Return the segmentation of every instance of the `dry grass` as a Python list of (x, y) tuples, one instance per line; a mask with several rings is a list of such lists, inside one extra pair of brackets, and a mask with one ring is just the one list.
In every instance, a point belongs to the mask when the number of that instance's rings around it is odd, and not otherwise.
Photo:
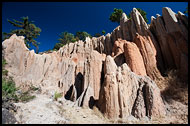
[(164, 78), (164, 79), (160, 81), (161, 80), (157, 81), (156, 82), (161, 91), (161, 94), (165, 100), (169, 101), (171, 99), (181, 102), (186, 105), (188, 104), (188, 84), (181, 81), (180, 80), (178, 76), (178, 72), (175, 70), (171, 70), (166, 72), (166, 74), (169, 76), (165, 77)]
[(96, 106), (93, 106), (93, 111), (95, 115), (96, 115), (100, 118), (106, 121), (110, 120), (108, 119), (105, 117), (104, 118), (103, 112), (102, 114)]

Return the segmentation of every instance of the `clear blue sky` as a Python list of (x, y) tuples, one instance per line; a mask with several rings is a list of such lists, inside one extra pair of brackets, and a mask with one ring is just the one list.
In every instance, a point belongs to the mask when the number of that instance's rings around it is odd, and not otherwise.
[(20, 20), (20, 17), (29, 16), (29, 19), (33, 20), (37, 27), (41, 27), (42, 31), (40, 35), (36, 40), (41, 43), (39, 46), (39, 53), (49, 49), (52, 49), (57, 42), (58, 36), (61, 32), (67, 31), (74, 34), (78, 31), (86, 31), (92, 35), (99, 32), (100, 34), (103, 29), (108, 33), (112, 32), (114, 28), (118, 26), (118, 24), (113, 22), (109, 21), (109, 17), (112, 12), (114, 8), (121, 8), (127, 14), (131, 12), (132, 8), (140, 8), (147, 12), (147, 17), (150, 23), (151, 15), (156, 17), (156, 13), (162, 15), (162, 7), (169, 7), (176, 13), (179, 11), (184, 12), (187, 6), (188, 6), (188, 2), (3, 2), (2, 7), (2, 32), (10, 32), (11, 29), (17, 28), (13, 26), (7, 22), (7, 19), (13, 19)]

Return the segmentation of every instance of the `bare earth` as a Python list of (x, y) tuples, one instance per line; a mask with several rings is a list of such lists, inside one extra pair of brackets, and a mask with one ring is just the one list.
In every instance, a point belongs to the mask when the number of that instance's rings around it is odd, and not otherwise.
[(150, 119), (146, 118), (139, 120), (133, 117), (129, 117), (125, 119), (111, 120), (104, 118), (102, 114), (101, 114), (95, 106), (93, 109), (79, 107), (72, 102), (73, 101), (65, 100), (64, 98), (60, 98), (58, 101), (54, 101), (52, 97), (48, 95), (44, 94), (35, 94), (36, 98), (26, 103), (15, 103), (15, 104), (18, 108), (16, 113), (15, 114), (16, 120), (17, 118), (18, 123), (23, 124), (90, 124), (100, 124), (111, 123), (115, 123), (140, 124), (152, 124), (150, 123), (158, 124), (162, 123), (160, 124), (166, 123), (164, 124), (176, 123), (180, 124), (184, 123), (187, 124), (188, 122), (188, 106), (176, 101), (172, 101), (168, 104), (166, 105), (167, 107), (167, 117), (162, 117), (155, 119), (154, 118)]
[(26, 103), (15, 103), (15, 104), (18, 108), (17, 112), (15, 115), (15, 116), (19, 123), (34, 124), (55, 124), (76, 123), (106, 123), (106, 120), (98, 116), (93, 110), (89, 109), (82, 108), (75, 105), (74, 106), (74, 102), (68, 100), (62, 99), (64, 98), (61, 99), (62, 103), (60, 103), (57, 101), (53, 101), (53, 99), (44, 94), (37, 94), (35, 99)]

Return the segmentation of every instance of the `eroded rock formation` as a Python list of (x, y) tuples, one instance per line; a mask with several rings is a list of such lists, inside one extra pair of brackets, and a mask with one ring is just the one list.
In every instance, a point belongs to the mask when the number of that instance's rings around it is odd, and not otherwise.
[(133, 115), (138, 118), (165, 115), (165, 109), (164, 104), (160, 95), (160, 91), (156, 84), (153, 80), (162, 79), (161, 73), (163, 73), (169, 68), (177, 68), (180, 72), (181, 77), (183, 80), (187, 80), (188, 55), (187, 38), (187, 17), (180, 12), (176, 14), (166, 7), (167, 8), (163, 8), (163, 16), (153, 17), (150, 26), (146, 24), (146, 23), (135, 7), (131, 13), (132, 19), (127, 19), (126, 15), (123, 12), (119, 27), (114, 29), (112, 33), (105, 36), (101, 36), (97, 38), (94, 37), (91, 39), (87, 37), (85, 41), (76, 41), (78, 42), (68, 44), (56, 51), (51, 53), (35, 54), (33, 50), (30, 51), (24, 44), (24, 37), (13, 35), (2, 43), (3, 55), (8, 64), (6, 67), (9, 72), (9, 75), (13, 77), (17, 85), (24, 89), (32, 85), (39, 87), (40, 86), (42, 90), (42, 93), (54, 91), (62, 92), (62, 93), (65, 98), (74, 102), (79, 106), (88, 107), (92, 108), (94, 105), (98, 106), (101, 112), (109, 118), (124, 118), (128, 116)]
[(188, 77), (188, 71), (187, 73), (188, 63), (188, 25), (187, 16), (186, 16), (180, 12), (177, 13), (179, 14), (174, 13), (170, 8), (166, 7), (162, 9), (163, 16), (157, 15), (157, 18), (152, 17), (151, 26), (150, 24), (150, 29), (154, 35), (156, 37), (161, 49), (164, 63), (165, 64), (165, 68), (177, 68), (180, 72), (179, 76), (180, 75), (182, 80), (187, 81)]
[(99, 107), (102, 112), (109, 118), (124, 118), (131, 115), (131, 114), (135, 116), (136, 117), (141, 118), (147, 116), (151, 117), (152, 116), (160, 116), (165, 114), (165, 110), (163, 102), (161, 98), (159, 89), (155, 83), (148, 77), (147, 76), (145, 77), (139, 76), (132, 72), (125, 62), (122, 66), (117, 66), (111, 56), (107, 56), (106, 60), (105, 61), (104, 71), (105, 75), (103, 86), (101, 89), (99, 101)]
[[(105, 59), (105, 55), (101, 54), (96, 51), (92, 50), (88, 47), (87, 43), (80, 41), (74, 44), (72, 43), (63, 47), (57, 52), (46, 54), (38, 55), (40, 54), (35, 54), (33, 50), (29, 51), (26, 47), (24, 43), (24, 39), (14, 35), (9, 38), (2, 43), (5, 47), (5, 58), (9, 65), (7, 67), (9, 74), (15, 77), (14, 79), (18, 87), (20, 85), (24, 88), (31, 85), (31, 84), (37, 86), (41, 86), (44, 92), (52, 90), (58, 90), (63, 93), (63, 94), (67, 99), (80, 102), (79, 105), (88, 106), (88, 102), (91, 95), (95, 99), (99, 99), (99, 94), (101, 79), (102, 63)], [(88, 93), (88, 95), (84, 94)]]

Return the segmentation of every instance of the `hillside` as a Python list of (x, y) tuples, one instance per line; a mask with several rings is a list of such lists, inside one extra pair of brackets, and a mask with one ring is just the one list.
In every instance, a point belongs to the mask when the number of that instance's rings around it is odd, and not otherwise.
[[(166, 7), (162, 9), (162, 16), (152, 17), (150, 26), (145, 22), (141, 15), (135, 7), (131, 13), (131, 19), (128, 19), (124, 12), (120, 21), (120, 25), (114, 29), (112, 33), (108, 33), (106, 36), (94, 37), (91, 39), (87, 37), (84, 42), (80, 40), (74, 43), (70, 43), (55, 51), (49, 53), (35, 54), (33, 50), (29, 50), (24, 43), (24, 36), (13, 35), (2, 43), (3, 55), (7, 63), (5, 67), (8, 71), (8, 76), (12, 77), (17, 87), (19, 87), (24, 91), (28, 90), (32, 85), (42, 90), (38, 93), (33, 92), (36, 96), (36, 98), (27, 103), (14, 103), (18, 108), (14, 115), (19, 123), (187, 123), (188, 97), (187, 89), (188, 73), (188, 19), (183, 13), (179, 12), (176, 15), (170, 8)], [(55, 92), (61, 93), (62, 98), (56, 101), (51, 98), (55, 97)], [(184, 91), (183, 95), (174, 93), (179, 91)], [(172, 86), (175, 90), (169, 90)], [(169, 73), (172, 69), (174, 72)], [(78, 110), (80, 114), (76, 114)], [(20, 116), (24, 117), (21, 120)]]

